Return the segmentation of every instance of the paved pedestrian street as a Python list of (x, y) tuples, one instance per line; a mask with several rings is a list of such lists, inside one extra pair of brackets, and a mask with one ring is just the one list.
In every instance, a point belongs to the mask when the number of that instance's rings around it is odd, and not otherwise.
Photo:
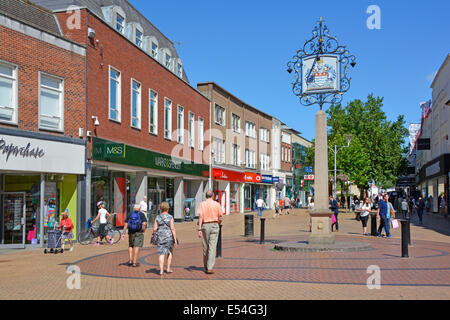
[[(353, 213), (339, 213), (340, 230), (335, 235), (338, 242), (364, 242), (370, 244), (371, 250), (348, 252), (287, 252), (274, 250), (274, 245), (286, 241), (307, 242), (309, 233), (309, 216), (306, 210), (296, 209), (274, 220), (272, 211), (265, 211), (265, 244), (259, 244), (260, 223), (255, 214), (254, 225), (254, 236), (244, 237), (244, 214), (233, 214), (225, 217), (222, 229), (222, 257), (216, 260), (215, 275), (204, 273), (201, 255), (201, 241), (197, 238), (196, 221), (176, 224), (180, 245), (175, 249), (172, 274), (158, 275), (157, 248), (149, 244), (151, 232), (147, 230), (145, 244), (140, 254), (140, 266), (134, 269), (123, 264), (128, 261), (127, 238), (116, 245), (86, 246), (76, 244), (74, 251), (61, 254), (44, 254), (42, 249), (0, 251), (0, 299), (99, 299), (228, 300), (268, 300), (355, 299), (359, 300), (388, 299), (450, 299), (450, 233), (425, 216), (423, 226), (411, 225), (411, 244), (408, 258), (401, 258), (401, 228), (392, 230), (393, 238), (387, 239), (362, 235), (361, 223), (355, 220)], [(67, 283), (72, 274), (67, 272), (67, 267), (76, 265), (81, 272), (80, 288), (69, 289)], [(371, 281), (374, 270), (379, 270), (380, 280), (378, 290), (376, 281)]]

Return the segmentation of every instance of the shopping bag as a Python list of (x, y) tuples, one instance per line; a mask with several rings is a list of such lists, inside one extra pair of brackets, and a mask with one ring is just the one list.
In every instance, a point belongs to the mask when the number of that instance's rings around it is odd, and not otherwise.
[(393, 219), (392, 222), (392, 228), (396, 229), (397, 228), (399, 227), (399, 224), (397, 219)]
[(336, 218), (334, 214), (332, 214), (331, 219), (332, 224), (335, 224), (336, 222)]

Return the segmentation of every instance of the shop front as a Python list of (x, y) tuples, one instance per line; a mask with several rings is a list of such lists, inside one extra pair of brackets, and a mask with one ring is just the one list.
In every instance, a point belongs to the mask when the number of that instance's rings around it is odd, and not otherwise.
[(209, 175), (209, 166), (175, 158), (167, 155), (131, 146), (121, 143), (117, 143), (94, 137), (93, 142), (91, 181), (91, 215), (95, 215), (97, 211), (96, 204), (99, 200), (105, 201), (107, 209), (115, 214), (115, 225), (119, 227), (123, 226), (126, 213), (131, 211), (134, 204), (143, 201), (145, 196), (147, 197), (148, 218), (152, 221), (155, 215), (159, 213), (161, 203), (165, 201), (169, 203), (170, 207), (169, 213), (173, 215), (176, 221), (184, 221), (184, 212), (185, 200), (191, 199), (190, 203), (199, 203), (203, 198)]
[(429, 211), (438, 214), (447, 215), (450, 202), (449, 196), (450, 189), (449, 185), (450, 179), (450, 154), (444, 154), (439, 157), (431, 161), (422, 167), (417, 178), (417, 189), (421, 191), (425, 199), (429, 204)]
[(236, 171), (218, 168), (213, 168), (212, 172), (214, 199), (220, 203), (225, 214), (236, 213), (241, 212), (241, 192), (242, 184), (244, 181), (244, 173)]
[(47, 231), (59, 226), (60, 213), (67, 210), (75, 228), (73, 232), (76, 240), (77, 228), (79, 221), (81, 184), (85, 170), (85, 147), (84, 140), (77, 140), (69, 138), (51, 136), (39, 133), (23, 132), (17, 130), (1, 129), (0, 136), (0, 247), (17, 248), (23, 248), (30, 245), (44, 246), (47, 240)]

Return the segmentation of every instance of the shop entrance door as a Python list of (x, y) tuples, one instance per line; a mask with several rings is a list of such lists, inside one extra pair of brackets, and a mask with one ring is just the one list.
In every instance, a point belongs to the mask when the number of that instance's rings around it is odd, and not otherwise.
[(0, 192), (1, 203), (0, 214), (1, 231), (0, 240), (0, 248), (25, 248), (25, 221), (26, 217), (25, 215), (26, 211), (25, 194), (24, 192)]

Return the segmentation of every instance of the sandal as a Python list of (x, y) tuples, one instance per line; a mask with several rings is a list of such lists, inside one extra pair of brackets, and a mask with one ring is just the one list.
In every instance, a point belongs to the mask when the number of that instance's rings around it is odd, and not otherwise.
[(133, 264), (132, 260), (131, 262), (130, 260), (127, 264), (128, 266), (132, 266)]
[(138, 267), (141, 265), (138, 263), (134, 263), (133, 262), (132, 267)]
[(167, 273), (173, 273), (173, 270), (166, 270)]
[(159, 274), (162, 276), (164, 273), (163, 269), (162, 271), (161, 269)]

